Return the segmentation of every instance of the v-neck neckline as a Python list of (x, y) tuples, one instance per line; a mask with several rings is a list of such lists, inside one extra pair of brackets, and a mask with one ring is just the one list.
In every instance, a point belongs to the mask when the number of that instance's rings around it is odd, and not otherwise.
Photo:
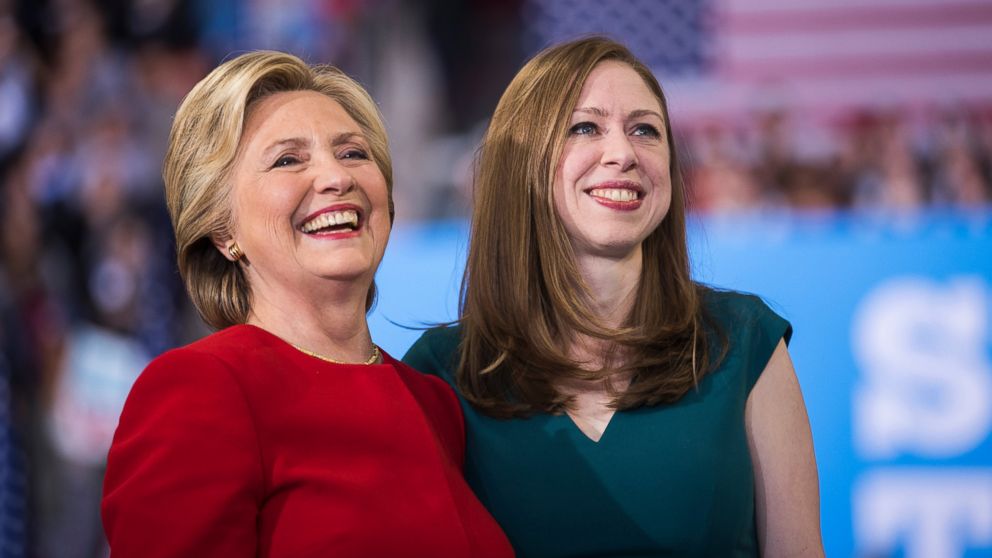
[(569, 427), (572, 431), (586, 440), (590, 443), (597, 446), (602, 444), (606, 438), (608, 433), (614, 429), (616, 421), (619, 415), (619, 411), (614, 410), (610, 416), (602, 430), (598, 439), (594, 439), (587, 434), (583, 430), (572, 416), (567, 411), (562, 413), (562, 417), (569, 423)]

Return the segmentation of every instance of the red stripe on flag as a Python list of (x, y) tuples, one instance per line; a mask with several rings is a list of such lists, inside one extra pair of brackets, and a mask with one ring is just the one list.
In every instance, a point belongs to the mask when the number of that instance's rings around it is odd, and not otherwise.
[(785, 31), (792, 32), (811, 32), (886, 28), (923, 28), (968, 26), (992, 22), (992, 2), (980, 5), (963, 4), (880, 7), (876, 6), (835, 9), (812, 8), (808, 10), (792, 10), (747, 12), (717, 11), (713, 16), (714, 25), (721, 31), (739, 34), (765, 34)]
[(910, 75), (927, 74), (959, 74), (992, 72), (992, 53), (945, 53), (927, 56), (920, 55), (875, 57), (869, 56), (857, 57), (779, 60), (774, 59), (742, 61), (719, 64), (717, 69), (720, 74), (735, 79), (754, 80), (808, 78), (828, 79), (850, 77)]

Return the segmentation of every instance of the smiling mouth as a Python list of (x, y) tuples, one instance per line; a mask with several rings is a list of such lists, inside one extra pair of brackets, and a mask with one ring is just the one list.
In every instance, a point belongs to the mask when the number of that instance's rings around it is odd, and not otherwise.
[(636, 190), (625, 188), (619, 188), (612, 187), (608, 188), (596, 188), (589, 191), (589, 195), (611, 201), (620, 202), (631, 202), (640, 199), (642, 193)]
[(624, 180), (602, 182), (584, 191), (598, 203), (609, 208), (621, 210), (634, 210), (640, 206), (645, 195), (643, 188), (636, 182)]
[(307, 234), (314, 235), (352, 232), (358, 230), (361, 225), (361, 213), (356, 209), (351, 208), (324, 212), (306, 221), (300, 226), (300, 230)]

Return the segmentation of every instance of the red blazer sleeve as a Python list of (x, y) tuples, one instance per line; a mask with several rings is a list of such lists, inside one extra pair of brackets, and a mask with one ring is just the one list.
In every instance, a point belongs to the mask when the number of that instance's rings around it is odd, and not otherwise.
[(257, 548), (256, 518), (264, 490), (260, 450), (250, 408), (230, 369), (214, 356), (181, 348), (159, 357), (139, 376), (126, 401), (108, 458), (102, 506), (104, 527), (114, 558), (214, 557), (255, 557)]

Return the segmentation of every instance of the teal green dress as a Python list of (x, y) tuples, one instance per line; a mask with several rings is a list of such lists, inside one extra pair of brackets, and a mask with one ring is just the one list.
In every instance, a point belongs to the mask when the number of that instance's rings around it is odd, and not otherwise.
[[(585, 436), (567, 415), (539, 414), (529, 418), (505, 420), (487, 417), (462, 400), (467, 434), (465, 473), (468, 482), (507, 534), (519, 557), (550, 558), (563, 557), (758, 556), (755, 521), (753, 472), (745, 432), (744, 413), (747, 397), (780, 340), (791, 338), (791, 326), (754, 296), (712, 290), (703, 302), (729, 338), (728, 352), (720, 367), (677, 402), (615, 413), (598, 443)], [(438, 375), (452, 385), (460, 334), (458, 326), (428, 330), (410, 349), (403, 360), (422, 372)]]

